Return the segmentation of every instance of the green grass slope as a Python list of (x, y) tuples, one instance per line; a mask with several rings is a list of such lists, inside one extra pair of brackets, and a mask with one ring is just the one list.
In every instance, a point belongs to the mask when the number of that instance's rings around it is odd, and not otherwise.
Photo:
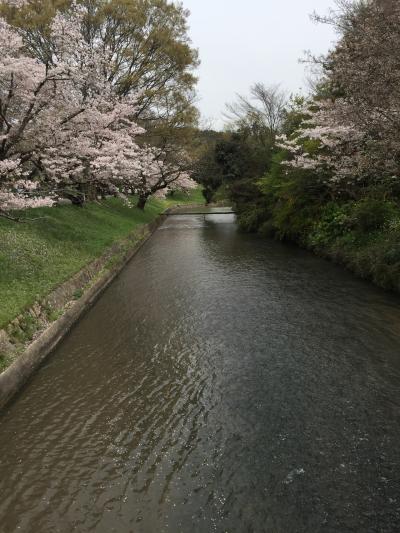
[(120, 200), (114, 199), (88, 204), (83, 207), (63, 206), (52, 208), (43, 208), (24, 212), (22, 216), (36, 219), (23, 223), (17, 223), (0, 217), (0, 329), (15, 318), (19, 313), (76, 273), (86, 265), (100, 255), (114, 242), (124, 238), (136, 228), (153, 220), (168, 207), (178, 204), (196, 204), (205, 203), (200, 189), (195, 189), (189, 196), (179, 193), (165, 200), (150, 199), (144, 211), (129, 207)]

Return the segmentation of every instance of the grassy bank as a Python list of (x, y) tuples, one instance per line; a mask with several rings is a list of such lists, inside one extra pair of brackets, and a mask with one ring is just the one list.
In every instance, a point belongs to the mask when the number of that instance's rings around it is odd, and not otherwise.
[(305, 244), (317, 253), (344, 265), (361, 277), (371, 280), (380, 287), (400, 292), (400, 210), (395, 203), (366, 199), (356, 202), (350, 202), (343, 204), (329, 204), (320, 212), (319, 216), (306, 235)]
[(105, 200), (100, 203), (88, 204), (83, 207), (65, 206), (37, 209), (24, 212), (22, 216), (36, 220), (18, 223), (0, 218), (0, 329), (16, 317), (19, 313), (76, 273), (104, 252), (112, 243), (125, 237), (136, 228), (153, 220), (168, 207), (177, 204), (194, 204), (205, 203), (200, 189), (196, 189), (189, 196), (179, 193), (166, 200), (150, 199), (144, 211), (129, 207), (120, 200), (114, 199)]

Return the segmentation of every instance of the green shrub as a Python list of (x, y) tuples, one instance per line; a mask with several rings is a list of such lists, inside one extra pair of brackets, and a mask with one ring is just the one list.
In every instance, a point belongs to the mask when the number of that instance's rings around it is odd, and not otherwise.
[(312, 247), (323, 247), (331, 244), (338, 238), (345, 235), (348, 235), (351, 229), (351, 220), (349, 216), (349, 205), (340, 205), (332, 202), (326, 205), (321, 212), (319, 217), (313, 225), (313, 229), (308, 237), (308, 244)]
[(297, 241), (302, 244), (306, 243), (307, 237), (313, 226), (316, 214), (316, 209), (313, 205), (303, 206), (297, 202), (290, 199), (285, 202), (278, 203), (273, 210), (273, 223), (275, 230), (276, 237), (281, 240), (292, 240)]
[(352, 214), (354, 227), (359, 231), (365, 233), (377, 230), (381, 228), (393, 218), (395, 213), (395, 207), (392, 203), (370, 198), (362, 199), (354, 205), (353, 213)]
[(36, 332), (37, 331), (39, 322), (37, 318), (33, 316), (28, 313), (25, 313), (23, 317), (20, 321), (20, 326), (22, 330), (23, 330), (27, 340), (31, 340)]
[(9, 360), (6, 354), (4, 354), (0, 353), (0, 372), (6, 368), (9, 364)]
[(260, 235), (265, 236), (263, 237), (269, 238), (274, 237), (276, 234), (276, 229), (274, 225), (272, 220), (266, 220), (260, 227), (259, 231)]
[(243, 229), (248, 232), (257, 232), (265, 219), (265, 210), (262, 208), (254, 206), (246, 206), (246, 209), (243, 209), (238, 215), (238, 220), (239, 226)]
[(400, 266), (400, 243), (395, 243), (392, 248), (391, 246), (385, 251), (384, 256), (384, 261), (389, 265), (394, 265), (398, 263)]

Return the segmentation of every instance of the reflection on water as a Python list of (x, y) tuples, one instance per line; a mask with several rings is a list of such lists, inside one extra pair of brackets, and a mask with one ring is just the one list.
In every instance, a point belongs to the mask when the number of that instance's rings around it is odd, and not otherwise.
[(394, 532), (400, 530), (400, 415), (400, 300), (374, 288), (334, 266), (297, 249), (238, 233), (232, 215), (190, 215), (171, 217), (161, 227), (0, 419), (0, 532), (6, 532), (181, 532)]

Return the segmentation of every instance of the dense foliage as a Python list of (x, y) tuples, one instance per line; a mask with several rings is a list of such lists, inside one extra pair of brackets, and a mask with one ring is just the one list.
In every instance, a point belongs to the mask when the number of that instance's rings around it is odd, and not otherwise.
[[(249, 107), (245, 117), (229, 137), (227, 156), (219, 158), (220, 145), (209, 153), (209, 159), (217, 163), (221, 182), (225, 184), (238, 212), (242, 228), (278, 238), (293, 240), (322, 254), (342, 262), (363, 276), (371, 278), (381, 286), (400, 289), (400, 94), (399, 90), (400, 68), (400, 5), (394, 0), (361, 0), (357, 1), (339, 0), (335, 11), (324, 21), (335, 25), (340, 35), (337, 46), (326, 58), (321, 59), (322, 73), (314, 94), (307, 98), (293, 98), (285, 106), (281, 121), (277, 125), (278, 135), (270, 136), (271, 142), (264, 146), (266, 168), (256, 165), (260, 160), (259, 153), (247, 148), (259, 142), (259, 135), (251, 131), (252, 119), (258, 133), (260, 125), (259, 117)], [(245, 152), (240, 165), (235, 162)], [(240, 138), (240, 150), (235, 143)]]
[(144, 208), (147, 198), (161, 190), (195, 186), (189, 175), (191, 164), (187, 144), (198, 114), (192, 104), (195, 79), (191, 71), (197, 64), (197, 53), (190, 47), (186, 23), (187, 11), (165, 0), (141, 0), (136, 2), (95, 0), (77, 2), (41, 0), (12, 0), (1, 5), (0, 34), (1, 57), (0, 62), (0, 215), (9, 216), (11, 210), (52, 204), (61, 195), (80, 203), (88, 196), (109, 193), (124, 195), (135, 193), (139, 196), (139, 206)]

